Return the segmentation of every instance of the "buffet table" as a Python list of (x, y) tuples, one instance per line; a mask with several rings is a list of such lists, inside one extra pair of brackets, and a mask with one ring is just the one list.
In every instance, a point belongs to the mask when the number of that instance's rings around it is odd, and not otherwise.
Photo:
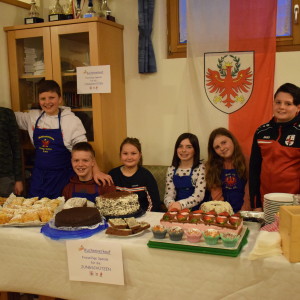
[[(65, 241), (54, 241), (41, 234), (39, 227), (0, 227), (0, 291), (15, 291), (57, 297), (65, 299), (91, 300), (96, 299), (114, 300), (119, 299), (189, 299), (273, 299), (298, 299), (300, 294), (300, 263), (290, 264), (284, 256), (276, 256), (259, 260), (250, 261), (246, 258), (253, 247), (258, 231), (258, 223), (246, 223), (250, 231), (248, 242), (238, 257), (229, 257), (214, 255), (148, 248), (147, 243), (153, 234), (148, 230), (139, 236), (127, 238), (107, 237), (103, 231), (89, 238), (91, 239), (116, 242), (121, 244), (123, 254), (125, 286), (96, 283), (72, 281), (69, 280)], [(140, 219), (148, 222), (152, 225), (158, 224), (161, 217), (161, 213), (148, 213)]]

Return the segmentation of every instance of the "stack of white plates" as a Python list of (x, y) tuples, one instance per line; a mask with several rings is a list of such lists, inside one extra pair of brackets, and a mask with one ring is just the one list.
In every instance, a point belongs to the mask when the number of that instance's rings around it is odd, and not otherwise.
[(282, 206), (286, 206), (293, 205), (293, 194), (283, 193), (270, 193), (264, 195), (264, 202), (263, 207), (264, 205), (264, 210), (265, 220), (267, 224), (273, 223), (274, 221), (274, 216), (279, 210), (281, 205)]

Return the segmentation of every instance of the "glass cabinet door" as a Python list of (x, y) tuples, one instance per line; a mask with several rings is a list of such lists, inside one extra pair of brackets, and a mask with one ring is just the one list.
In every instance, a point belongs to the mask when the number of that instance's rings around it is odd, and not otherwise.
[(40, 81), (44, 78), (45, 70), (43, 50), (43, 42), (42, 37), (35, 37), (37, 38), (19, 39), (17, 41), (17, 48), (21, 50), (18, 56), (18, 63), (20, 76), (19, 79), (19, 95), (21, 104), (20, 111), (29, 110), (38, 98), (37, 92), (37, 88)]
[[(52, 39), (54, 78), (61, 84), (64, 103), (65, 106), (71, 107), (72, 111), (80, 118), (86, 130), (88, 141), (94, 141), (93, 119), (92, 94), (77, 94), (77, 82), (76, 69), (77, 67), (90, 66), (90, 52), (89, 29), (88, 25), (82, 24), (81, 25), (78, 33), (79, 26), (77, 24), (59, 28), (51, 28)], [(59, 49), (55, 49), (56, 46)]]
[(52, 78), (52, 70), (51, 55), (47, 55), (50, 50), (50, 34), (49, 30), (43, 28), (41, 29), (21, 30), (13, 33), (9, 32), (8, 35), (8, 40), (12, 46), (9, 53), (10, 65), (14, 70), (10, 72), (10, 77), (15, 87), (11, 92), (13, 101), (12, 105), (14, 110), (25, 111), (37, 106), (38, 100), (37, 89), (40, 82), (46, 78), (48, 79)]

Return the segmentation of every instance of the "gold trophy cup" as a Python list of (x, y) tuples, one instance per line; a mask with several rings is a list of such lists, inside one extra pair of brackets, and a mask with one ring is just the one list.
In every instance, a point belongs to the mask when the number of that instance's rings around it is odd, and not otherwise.
[(39, 15), (38, 7), (36, 6), (36, 2), (35, 0), (31, 0), (31, 7), (29, 13), (29, 17), (25, 18), (24, 20), (25, 24), (29, 24), (38, 23), (44, 22), (44, 19), (40, 18)]
[(63, 11), (63, 9), (59, 2), (59, 0), (55, 0), (55, 2), (54, 6), (50, 9), (49, 14), (49, 19), (50, 23), (52, 21), (64, 20), (65, 19), (65, 15)]

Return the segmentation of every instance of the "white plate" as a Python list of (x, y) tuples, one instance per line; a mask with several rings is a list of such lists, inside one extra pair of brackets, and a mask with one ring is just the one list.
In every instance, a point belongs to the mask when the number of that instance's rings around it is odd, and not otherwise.
[(0, 224), (0, 227), (40, 227), (46, 224), (46, 222), (27, 222), (25, 223), (10, 223)]
[(277, 202), (293, 202), (293, 194), (283, 193), (269, 193), (264, 195), (264, 199), (267, 200)]
[(106, 234), (107, 237), (112, 238), (129, 238), (142, 235), (142, 234), (148, 230), (148, 233), (149, 232), (148, 228), (144, 230), (137, 233), (125, 236), (115, 235), (110, 234)]

